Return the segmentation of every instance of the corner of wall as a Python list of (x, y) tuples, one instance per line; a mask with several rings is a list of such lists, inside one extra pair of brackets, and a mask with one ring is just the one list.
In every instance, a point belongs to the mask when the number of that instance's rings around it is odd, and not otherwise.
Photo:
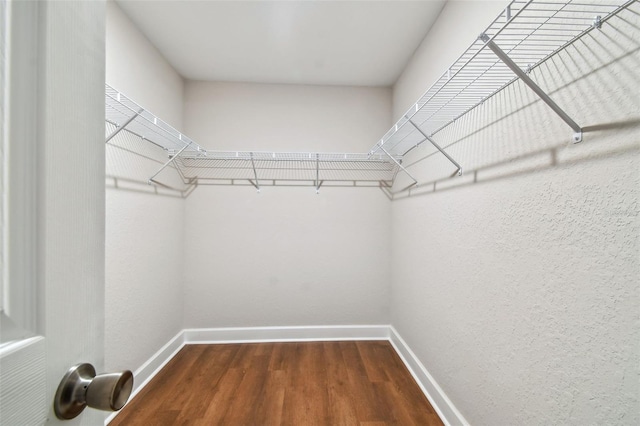
[[(136, 368), (163, 345), (172, 334), (184, 328), (184, 235), (185, 201), (175, 194), (155, 193), (146, 182), (151, 173), (158, 169), (158, 162), (166, 161), (166, 154), (160, 150), (148, 153), (150, 158), (130, 153), (126, 148), (140, 141), (131, 141), (125, 136), (118, 147), (107, 145), (107, 177), (120, 184), (108, 185), (106, 203), (106, 224), (108, 228), (106, 247), (106, 280), (107, 338), (105, 344), (105, 355), (112, 368)], [(185, 80), (125, 13), (125, 5), (109, 0), (106, 5), (106, 82), (179, 130), (183, 127)]]

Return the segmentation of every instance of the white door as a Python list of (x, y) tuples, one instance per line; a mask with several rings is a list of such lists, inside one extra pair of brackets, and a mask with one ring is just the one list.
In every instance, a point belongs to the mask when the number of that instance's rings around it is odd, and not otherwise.
[(0, 0), (0, 51), (2, 63), (1, 117), (2, 121), (2, 258), (0, 354), (0, 425), (61, 424), (99, 425), (104, 423), (105, 413), (88, 408), (73, 421), (59, 421), (53, 413), (52, 402), (58, 383), (70, 367), (81, 362), (91, 363), (102, 372), (104, 345), (104, 36), (105, 4), (99, 1), (49, 2), (29, 2)]

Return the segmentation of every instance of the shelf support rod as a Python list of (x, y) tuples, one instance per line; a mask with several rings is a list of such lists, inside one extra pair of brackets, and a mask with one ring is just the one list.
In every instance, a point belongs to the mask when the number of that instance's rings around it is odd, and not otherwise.
[(443, 149), (430, 137), (424, 132), (410, 119), (408, 120), (418, 132), (436, 148), (453, 164), (457, 167), (457, 172), (460, 177), (462, 174), (462, 166), (458, 163)]
[(257, 188), (257, 192), (260, 193), (260, 188), (256, 170), (255, 165), (254, 159), (253, 152), (251, 152), (250, 155), (251, 162), (253, 170), (255, 182), (255, 185), (253, 185)]
[(316, 194), (319, 194), (319, 190), (321, 185), (321, 183), (319, 179), (319, 153), (316, 153), (316, 180), (315, 184), (316, 188)]
[(410, 174), (406, 168), (402, 166), (400, 162), (398, 161), (386, 150), (384, 148), (381, 144), (378, 149), (380, 149), (410, 178), (415, 182), (409, 186), (412, 186), (417, 185), (418, 181)]
[(153, 176), (149, 178), (148, 183), (148, 184), (155, 183), (159, 183), (154, 180), (154, 178), (161, 172), (170, 164), (175, 161), (175, 159), (191, 144), (189, 143), (182, 148), (165, 163)]
[(582, 128), (561, 108), (551, 99), (547, 93), (543, 90), (521, 69), (518, 66), (487, 34), (481, 34), (479, 38), (488, 46), (498, 58), (506, 65), (530, 88), (567, 124), (574, 130), (573, 140), (575, 144), (582, 141)]
[(134, 113), (135, 114), (131, 117), (123, 124), (113, 131), (106, 139), (105, 144), (107, 143), (121, 131), (135, 119), (139, 114), (143, 112), (143, 111), (142, 107), (138, 112)]

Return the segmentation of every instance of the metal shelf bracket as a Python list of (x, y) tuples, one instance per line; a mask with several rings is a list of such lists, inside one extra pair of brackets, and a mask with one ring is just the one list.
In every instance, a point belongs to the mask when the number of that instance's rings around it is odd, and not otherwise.
[(253, 151), (250, 154), (251, 163), (252, 165), (255, 182), (255, 183), (250, 180), (249, 181), (257, 190), (258, 193), (262, 192), (261, 191), (258, 180), (257, 173), (255, 166)]
[(409, 123), (427, 140), (436, 148), (453, 164), (457, 167), (457, 172), (458, 176), (462, 176), (462, 166), (458, 163), (443, 149), (429, 136), (417, 125), (408, 117), (407, 118)]
[(573, 138), (573, 142), (577, 143), (582, 141), (582, 128), (561, 108), (551, 99), (547, 93), (543, 90), (528, 76), (526, 72), (521, 69), (487, 34), (483, 33), (479, 37), (492, 52), (513, 72), (530, 88), (564, 121), (574, 130)]
[(592, 27), (596, 29), (601, 29), (602, 25), (602, 17), (599, 15), (595, 17), (593, 23), (592, 22)]
[(319, 154), (316, 153), (316, 179), (315, 183), (316, 189), (316, 194), (319, 194), (320, 187), (322, 183), (321, 182), (319, 178)]
[(187, 144), (182, 148), (174, 155), (170, 155), (170, 159), (151, 177), (149, 178), (148, 182), (151, 186), (152, 183), (159, 183), (153, 179), (160, 173), (168, 166), (175, 161), (178, 156), (191, 144)]
[(397, 160), (380, 144), (379, 149), (383, 151), (411, 180), (412, 178), (413, 182), (410, 186), (416, 186), (418, 185), (418, 181), (411, 175), (405, 167), (403, 167), (401, 163)]
[(145, 111), (141, 108), (130, 117), (126, 122), (119, 126), (106, 138), (105, 143), (107, 143), (123, 130), (137, 117), (139, 116), (139, 114)]

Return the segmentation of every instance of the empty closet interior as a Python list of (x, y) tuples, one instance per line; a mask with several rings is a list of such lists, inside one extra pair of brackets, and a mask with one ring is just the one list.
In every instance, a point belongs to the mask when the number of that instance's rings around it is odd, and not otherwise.
[[(238, 78), (205, 79), (178, 61), (177, 47), (153, 29), (145, 13), (155, 14), (159, 25), (184, 25), (178, 3), (151, 2), (107, 1), (106, 116), (106, 370), (134, 368), (142, 379), (180, 342), (205, 341), (389, 337), (447, 424), (640, 423), (638, 368), (639, 362), (640, 192), (640, 3), (626, 0), (552, 0), (392, 2), (185, 2), (197, 12), (218, 13), (211, 25), (222, 25), (225, 16), (262, 16), (285, 53), (298, 27), (292, 21), (305, 15), (320, 40), (342, 25), (352, 26), (355, 38), (368, 18), (395, 8), (424, 19), (423, 31), (396, 48), (409, 54), (380, 56), (378, 66), (394, 57), (403, 59), (389, 82), (305, 79), (304, 69), (313, 69), (316, 76), (334, 70), (326, 51), (306, 52), (296, 79), (266, 75), (271, 67), (257, 56), (253, 67), (266, 69), (263, 79), (238, 68)], [(228, 19), (227, 49), (234, 49), (235, 33), (249, 24)], [(381, 49), (378, 38), (360, 49)], [(378, 30), (390, 37), (396, 23)], [(240, 46), (234, 54), (248, 61)], [(273, 62), (288, 60), (275, 54)]]

